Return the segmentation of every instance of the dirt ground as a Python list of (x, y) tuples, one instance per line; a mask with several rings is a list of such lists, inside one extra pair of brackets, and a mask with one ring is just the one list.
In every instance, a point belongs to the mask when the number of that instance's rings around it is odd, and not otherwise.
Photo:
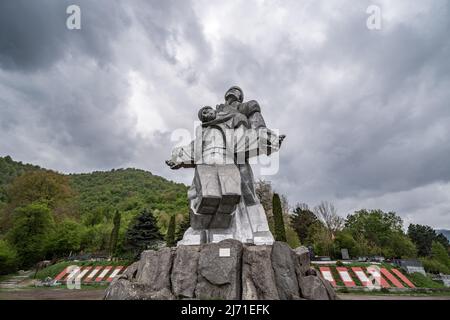
[[(64, 288), (29, 288), (31, 289), (8, 290), (0, 290), (0, 300), (100, 300), (104, 297), (105, 288), (96, 289), (72, 290)], [(367, 295), (339, 294), (339, 298), (343, 300), (450, 300), (450, 296), (411, 296), (377, 295), (371, 296)]]
[(46, 288), (33, 288), (29, 289), (9, 290), (0, 290), (0, 300), (101, 300), (104, 295), (105, 289), (70, 290), (65, 288), (52, 289)]

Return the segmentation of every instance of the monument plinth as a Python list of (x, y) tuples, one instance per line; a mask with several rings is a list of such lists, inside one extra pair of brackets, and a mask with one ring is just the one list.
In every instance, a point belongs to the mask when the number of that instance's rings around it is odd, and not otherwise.
[(257, 300), (335, 300), (336, 296), (331, 285), (310, 267), (309, 252), (304, 246), (293, 250), (284, 242), (275, 242), (271, 245), (244, 245), (239, 241), (230, 239), (216, 243), (212, 243), (195, 246), (185, 246), (181, 245), (175, 248), (167, 248), (157, 251), (150, 250), (142, 252), (140, 260), (128, 267), (124, 273), (113, 281), (106, 291), (105, 299), (112, 300), (167, 300), (180, 299)]

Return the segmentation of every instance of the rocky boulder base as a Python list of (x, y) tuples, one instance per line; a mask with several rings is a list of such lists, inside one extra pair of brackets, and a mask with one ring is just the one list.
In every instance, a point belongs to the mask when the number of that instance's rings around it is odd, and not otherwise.
[(184, 299), (265, 300), (337, 300), (334, 290), (330, 284), (311, 268), (308, 250), (303, 247), (292, 250), (286, 243), (276, 242), (271, 246), (260, 246), (244, 245), (240, 242), (235, 240), (225, 240), (221, 242), (196, 246), (180, 246), (176, 248), (167, 248), (157, 251), (149, 250), (142, 253), (139, 261), (130, 265), (122, 275), (118, 277), (111, 283), (106, 292), (105, 299), (110, 300), (161, 300)]

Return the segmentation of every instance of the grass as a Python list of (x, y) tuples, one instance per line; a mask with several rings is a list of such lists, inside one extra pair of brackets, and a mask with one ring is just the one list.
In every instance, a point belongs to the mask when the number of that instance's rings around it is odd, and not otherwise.
[(450, 296), (450, 291), (448, 290), (427, 291), (419, 290), (400, 291), (378, 290), (367, 291), (363, 290), (354, 289), (350, 290), (346, 288), (338, 289), (335, 291), (339, 294), (362, 295), (373, 296), (383, 296), (387, 295), (398, 296)]
[(409, 278), (411, 282), (412, 281), (414, 285), (418, 287), (431, 288), (445, 288), (444, 284), (437, 282), (426, 276), (420, 273), (412, 273), (414, 274), (409, 274)]

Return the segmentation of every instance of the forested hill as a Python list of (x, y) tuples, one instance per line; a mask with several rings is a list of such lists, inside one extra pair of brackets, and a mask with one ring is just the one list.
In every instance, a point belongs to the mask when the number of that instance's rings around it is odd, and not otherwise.
[(144, 208), (150, 208), (157, 214), (163, 212), (171, 214), (187, 214), (187, 187), (183, 184), (176, 183), (172, 182), (143, 170), (135, 169), (113, 169), (112, 171), (104, 172), (95, 172), (87, 174), (73, 174), (69, 175), (69, 179), (72, 190), (76, 192), (80, 213), (86, 219), (100, 220), (102, 216), (106, 214), (106, 219), (112, 218), (113, 210), (118, 210), (125, 213), (130, 212), (134, 215)]
[[(85, 174), (61, 174), (32, 165), (14, 161), (10, 156), (0, 157), (0, 240), (2, 231), (6, 232), (11, 226), (11, 216), (16, 208), (25, 206), (33, 202), (46, 202), (50, 208), (56, 222), (69, 219), (86, 228), (94, 228), (98, 231), (91, 234), (103, 233), (106, 240), (111, 229), (113, 216), (116, 211), (120, 211), (122, 218), (121, 231), (145, 208), (152, 210), (157, 219), (161, 232), (165, 232), (171, 216), (175, 215), (178, 223), (188, 214), (187, 193), (187, 186), (170, 181), (146, 171), (137, 169), (117, 169), (105, 172), (96, 172)], [(98, 248), (94, 244), (91, 249), (99, 249), (103, 246), (99, 238)]]
[(0, 203), (6, 201), (6, 186), (11, 183), (13, 179), (27, 171), (38, 170), (42, 168), (34, 165), (28, 164), (24, 164), (20, 162), (13, 161), (9, 155), (5, 157), (0, 157)]

